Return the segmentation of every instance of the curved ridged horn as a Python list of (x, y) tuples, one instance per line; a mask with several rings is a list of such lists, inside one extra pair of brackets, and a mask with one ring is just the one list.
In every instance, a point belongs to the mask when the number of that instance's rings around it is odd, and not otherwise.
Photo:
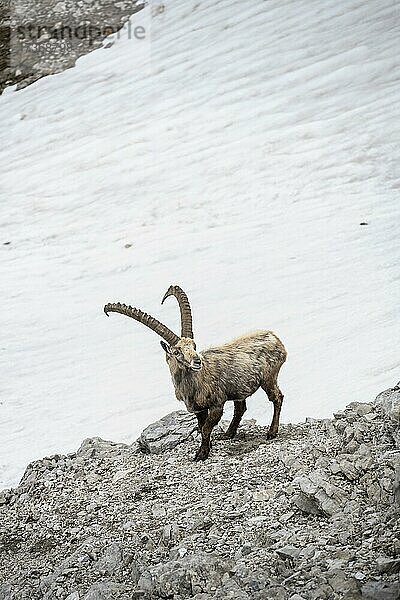
[(104, 306), (104, 311), (107, 317), (109, 312), (116, 312), (125, 315), (134, 319), (148, 327), (163, 338), (166, 342), (172, 346), (178, 342), (180, 338), (167, 327), (150, 315), (139, 309), (119, 303), (109, 303)]
[(162, 305), (166, 298), (170, 296), (174, 296), (177, 298), (179, 305), (181, 317), (181, 336), (193, 339), (192, 319), (192, 315), (190, 305), (186, 294), (179, 286), (175, 286), (171, 285), (165, 294), (161, 303)]

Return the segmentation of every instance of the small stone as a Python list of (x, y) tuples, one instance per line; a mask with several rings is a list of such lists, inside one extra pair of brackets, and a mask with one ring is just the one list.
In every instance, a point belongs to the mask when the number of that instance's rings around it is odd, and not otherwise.
[(370, 499), (376, 503), (380, 501), (381, 497), (381, 490), (379, 484), (376, 482), (372, 482), (367, 488), (367, 494)]
[(312, 591), (310, 596), (310, 600), (331, 600), (332, 596), (332, 587), (328, 584), (321, 584), (323, 585), (319, 585), (316, 589)]
[(301, 549), (293, 546), (287, 545), (288, 546), (284, 546), (281, 548), (277, 548), (276, 551), (282, 558), (289, 558), (291, 559), (298, 558), (301, 552)]
[(162, 540), (165, 545), (167, 545), (171, 543), (174, 543), (179, 540), (180, 534), (180, 530), (179, 526), (175, 523), (171, 524), (169, 524), (164, 527), (162, 533)]
[(359, 595), (358, 585), (355, 579), (349, 576), (344, 572), (338, 569), (332, 576), (328, 577), (329, 583), (334, 591), (339, 594), (343, 595), (345, 597), (349, 597), (350, 594)]
[(330, 466), (330, 469), (333, 474), (336, 474), (340, 472), (341, 471), (339, 463), (336, 460), (332, 462)]
[(362, 417), (369, 413), (373, 412), (374, 408), (373, 404), (370, 403), (352, 402), (345, 408), (355, 412), (359, 417)]
[(400, 572), (400, 558), (393, 559), (385, 557), (379, 557), (376, 561), (377, 566), (379, 573), (395, 574)]
[(338, 412), (334, 413), (334, 418), (337, 420), (341, 419), (345, 419), (346, 417), (346, 413), (343, 411), (336, 411)]
[(113, 543), (104, 550), (103, 554), (96, 564), (96, 567), (99, 572), (110, 575), (112, 574), (120, 568), (122, 564), (122, 550), (119, 544)]
[(322, 515), (323, 513), (320, 506), (319, 502), (314, 498), (301, 492), (295, 496), (294, 496), (293, 500), (296, 506), (302, 511), (308, 514), (317, 515)]
[(339, 465), (340, 470), (346, 478), (352, 481), (358, 478), (359, 474), (358, 470), (357, 469), (350, 461), (346, 460), (340, 460)]
[(290, 511), (283, 514), (279, 517), (279, 521), (283, 523), (285, 523), (291, 519), (294, 515), (295, 514), (294, 511)]
[(374, 462), (374, 460), (369, 456), (362, 456), (358, 458), (356, 458), (355, 465), (358, 470), (363, 470), (365, 471), (369, 469), (373, 466)]
[(0, 600), (13, 600), (14, 597), (15, 599), (14, 593), (13, 595), (11, 584), (5, 583), (0, 583)]
[(270, 499), (270, 493), (266, 490), (261, 490), (253, 492), (253, 498), (256, 502), (260, 502), (267, 501)]
[(365, 584), (361, 587), (362, 600), (400, 600), (400, 587), (398, 584), (398, 582), (392, 583), (381, 581), (370, 581)]
[(11, 499), (12, 494), (10, 490), (6, 489), (0, 491), (0, 505), (4, 505), (9, 503)]
[(157, 503), (152, 506), (152, 514), (154, 518), (164, 517), (166, 514), (166, 510), (164, 506), (160, 504)]
[(308, 544), (307, 546), (302, 549), (300, 554), (302, 558), (310, 559), (311, 558), (315, 555), (316, 551), (316, 547)]
[(110, 581), (101, 581), (93, 584), (83, 598), (83, 600), (113, 600), (122, 596), (122, 592), (124, 591), (123, 586), (117, 584)]
[(400, 464), (396, 466), (394, 482), (393, 483), (393, 491), (397, 504), (400, 505)]

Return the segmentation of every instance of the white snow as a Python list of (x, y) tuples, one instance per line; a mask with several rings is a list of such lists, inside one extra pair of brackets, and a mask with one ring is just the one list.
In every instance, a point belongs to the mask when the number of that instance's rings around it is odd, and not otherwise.
[[(188, 290), (193, 309), (195, 333), (199, 347), (217, 344), (255, 328), (271, 328), (281, 337), (290, 353), (280, 379), (285, 398), (283, 421), (328, 416), (351, 401), (370, 401), (377, 392), (399, 381), (399, 217), (400, 103), (397, 2), (389, 0), (268, 0), (164, 0), (165, 11), (152, 19), (151, 41), (119, 39), (112, 48), (95, 51), (64, 73), (46, 78), (19, 92), (8, 90), (0, 99), (0, 241), (2, 294), (0, 357), (0, 486), (16, 485), (28, 462), (43, 455), (74, 450), (85, 437), (96, 435), (130, 443), (148, 423), (178, 408), (159, 341), (150, 330), (117, 314), (107, 319), (101, 310), (106, 301), (121, 301), (139, 306), (178, 331), (179, 311), (173, 298), (160, 307), (161, 297), (172, 282)], [(247, 415), (268, 423), (273, 409), (261, 390), (250, 401)], [(143, 22), (147, 15), (138, 13), (131, 24)]]

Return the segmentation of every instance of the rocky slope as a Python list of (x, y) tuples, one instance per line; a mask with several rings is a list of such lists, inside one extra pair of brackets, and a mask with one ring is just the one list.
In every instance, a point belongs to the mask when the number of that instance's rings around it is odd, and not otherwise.
[(123, 0), (116, 2), (108, 0), (26, 0), (0, 0), (0, 95), (7, 86), (17, 84), (19, 90), (44, 76), (60, 72), (73, 66), (79, 57), (101, 46), (103, 41), (107, 36), (120, 30), (132, 14), (144, 7), (142, 0)]
[(283, 425), (276, 440), (266, 442), (266, 428), (245, 420), (235, 441), (223, 441), (220, 429), (215, 435), (211, 459), (201, 464), (191, 462), (199, 440), (193, 416), (181, 412), (173, 413), (144, 431), (140, 439), (132, 447), (95, 438), (86, 440), (75, 454), (49, 457), (29, 465), (18, 488), (0, 493), (0, 599), (92, 600), (158, 598), (209, 600), (287, 599), (296, 600), (336, 599), (393, 600), (400, 598), (400, 528), (398, 519), (400, 504), (400, 434), (400, 386), (380, 394), (373, 404), (351, 404), (331, 420), (315, 421), (310, 419), (298, 425)]

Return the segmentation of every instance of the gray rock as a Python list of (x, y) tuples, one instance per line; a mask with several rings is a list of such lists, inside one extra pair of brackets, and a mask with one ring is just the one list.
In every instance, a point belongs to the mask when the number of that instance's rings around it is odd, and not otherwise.
[(0, 583), (0, 600), (11, 600), (12, 598), (12, 588), (10, 584), (6, 583), (2, 583), (1, 585)]
[(84, 596), (82, 600), (118, 600), (121, 596), (124, 591), (124, 586), (115, 583), (111, 581), (106, 580), (97, 582), (92, 585)]
[(398, 582), (392, 583), (388, 583), (381, 581), (370, 581), (365, 584), (361, 587), (362, 600), (400, 600), (400, 586)]
[(321, 584), (323, 585), (319, 585), (316, 589), (312, 591), (310, 596), (310, 600), (331, 600), (332, 598), (332, 587), (328, 584)]
[(0, 505), (4, 505), (9, 503), (11, 499), (12, 494), (10, 490), (6, 489), (0, 491)]
[(396, 465), (395, 474), (393, 485), (393, 491), (397, 504), (400, 505), (400, 464)]
[(400, 449), (400, 427), (397, 427), (393, 432), (392, 430), (392, 435), (395, 442), (397, 448)]
[[(6, 573), (8, 585), (0, 586), (0, 600), (28, 600), (39, 596), (44, 600), (81, 600), (152, 600), (158, 598), (209, 600), (287, 600), (295, 593), (308, 600), (347, 600), (396, 598), (394, 586), (399, 570), (400, 543), (394, 494), (400, 503), (399, 453), (394, 442), (397, 421), (385, 417), (378, 403), (371, 412), (355, 404), (336, 420), (325, 423), (282, 425), (279, 440), (265, 444), (266, 428), (253, 423), (246, 424), (234, 441), (220, 441), (217, 431), (211, 459), (200, 466), (191, 461), (189, 448), (182, 444), (160, 456), (135, 452), (139, 444), (128, 446), (94, 438), (85, 441), (77, 453), (45, 458), (30, 465), (19, 487), (1, 495), (6, 501), (0, 507), (0, 574)], [(196, 418), (184, 412), (168, 416), (148, 444), (154, 443), (157, 451), (186, 438), (193, 440)], [(369, 414), (378, 416), (367, 423)]]
[(310, 495), (301, 492), (293, 497), (293, 502), (302, 512), (313, 515), (317, 515), (321, 516), (325, 514), (324, 513), (321, 508), (319, 501), (314, 497)]
[(400, 558), (393, 559), (386, 557), (380, 557), (376, 560), (378, 571), (381, 573), (394, 574), (400, 572)]
[(110, 575), (117, 571), (122, 565), (123, 557), (122, 549), (120, 545), (114, 542), (109, 545), (104, 551), (101, 557), (95, 564), (97, 569), (101, 574), (105, 574)]
[(361, 597), (358, 586), (357, 581), (351, 577), (348, 576), (345, 572), (340, 570), (336, 570), (332, 575), (328, 576), (328, 580), (333, 590), (337, 593), (341, 595), (340, 597), (349, 598), (359, 598)]
[(359, 470), (363, 470), (365, 471), (369, 469), (373, 466), (374, 462), (373, 458), (370, 456), (361, 456), (355, 455), (355, 467)]
[(294, 497), (294, 503), (302, 510), (310, 514), (324, 514), (330, 516), (340, 511), (342, 507), (346, 502), (347, 498), (342, 490), (329, 482), (329, 476), (321, 469), (310, 472), (307, 476), (296, 477), (293, 481), (300, 489), (300, 494)]
[(345, 477), (351, 481), (356, 480), (359, 476), (359, 472), (355, 465), (348, 460), (344, 459), (339, 461), (339, 468)]
[(255, 594), (252, 595), (255, 600), (285, 600), (288, 598), (288, 594), (284, 587), (281, 586), (271, 587)]
[(166, 515), (166, 511), (165, 506), (156, 502), (156, 503), (153, 504), (152, 509), (152, 513), (153, 517), (158, 518), (163, 517)]
[[(136, 0), (124, 0), (120, 2), (110, 2), (106, 0), (37, 0), (36, 2), (19, 0), (11, 3), (11, 8), (2, 15), (2, 21), (14, 31), (21, 29), (26, 34), (11, 37), (12, 60), (7, 68), (2, 65), (0, 72), (0, 95), (7, 86), (17, 84), (17, 89), (21, 89), (32, 83), (41, 77), (60, 72), (73, 66), (78, 58), (103, 45), (107, 47), (114, 42), (107, 43), (105, 39), (111, 27), (113, 31), (119, 30), (129, 16), (138, 9)], [(62, 33), (64, 26), (71, 27), (75, 34), (70, 35)], [(10, 2), (1, 2), (0, 7), (9, 6)], [(28, 34), (28, 27), (31, 23), (33, 30)], [(4, 53), (4, 47), (0, 46), (0, 52)], [(27, 117), (23, 112), (20, 119)]]
[(212, 588), (217, 588), (221, 585), (223, 575), (231, 569), (232, 565), (228, 562), (222, 560), (213, 555), (202, 552), (198, 552), (194, 554), (187, 555), (181, 559), (160, 564), (143, 574), (140, 578), (138, 584), (138, 588), (150, 594), (167, 598), (176, 595), (184, 596), (210, 592)]
[(374, 408), (373, 404), (369, 403), (352, 402), (345, 408), (348, 410), (355, 412), (358, 416), (362, 417), (372, 412), (373, 412)]
[(367, 487), (367, 494), (370, 499), (375, 503), (379, 503), (381, 499), (381, 490), (380, 486), (377, 481), (372, 481)]
[(230, 579), (222, 585), (215, 593), (212, 600), (250, 600), (250, 597), (248, 593), (240, 588), (236, 581), (232, 579)]
[(176, 411), (167, 415), (158, 421), (147, 427), (142, 433), (138, 441), (143, 452), (151, 454), (160, 454), (175, 447), (179, 444), (188, 440), (192, 434), (197, 428), (197, 420), (195, 415), (182, 411)]
[(181, 535), (179, 526), (175, 523), (167, 524), (163, 529), (161, 538), (163, 543), (167, 546), (175, 543), (179, 540)]
[(277, 547), (276, 552), (283, 558), (289, 558), (291, 559), (298, 558), (301, 552), (301, 548), (297, 548), (293, 546), (289, 545), (278, 548)]
[(379, 405), (387, 416), (396, 421), (400, 423), (400, 381), (394, 388), (390, 388), (379, 394), (374, 402)]
[(85, 459), (90, 459), (96, 456), (98, 457), (104, 456), (109, 454), (113, 454), (120, 453), (122, 449), (127, 449), (130, 447), (128, 445), (105, 440), (99, 437), (94, 437), (85, 439), (82, 443), (76, 454), (79, 457)]

